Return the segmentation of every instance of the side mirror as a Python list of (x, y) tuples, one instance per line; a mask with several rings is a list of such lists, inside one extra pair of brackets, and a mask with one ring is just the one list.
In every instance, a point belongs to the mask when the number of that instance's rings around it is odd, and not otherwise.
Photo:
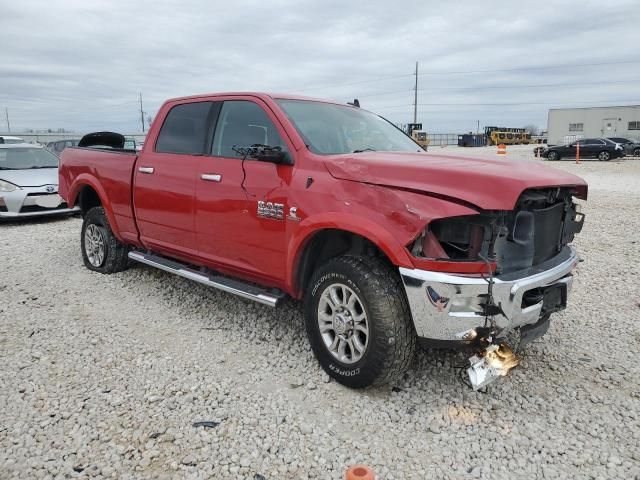
[(282, 150), (282, 147), (278, 146), (272, 146), (261, 144), (254, 144), (249, 147), (240, 147), (233, 145), (232, 150), (239, 156), (245, 158), (252, 158), (256, 160), (278, 164), (287, 165), (292, 165), (293, 162), (288, 152)]
[(257, 147), (252, 147), (253, 152), (249, 155), (257, 160), (267, 162), (284, 165), (291, 165), (292, 163), (291, 159), (288, 153), (282, 150), (281, 147), (276, 147), (261, 146)]

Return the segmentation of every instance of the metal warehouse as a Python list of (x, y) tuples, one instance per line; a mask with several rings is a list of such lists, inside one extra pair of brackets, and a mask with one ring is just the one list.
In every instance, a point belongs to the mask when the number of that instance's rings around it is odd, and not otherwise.
[(629, 106), (620, 106), (556, 109), (550, 109), (548, 117), (548, 143), (553, 145), (567, 143), (580, 138), (621, 137), (640, 142), (640, 105), (631, 105)]

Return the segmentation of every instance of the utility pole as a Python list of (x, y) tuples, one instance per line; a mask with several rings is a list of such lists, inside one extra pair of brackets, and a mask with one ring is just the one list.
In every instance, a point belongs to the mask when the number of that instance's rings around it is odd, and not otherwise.
[(415, 74), (415, 79), (414, 100), (414, 114), (413, 123), (417, 123), (417, 110), (418, 80), (418, 61), (416, 61)]
[(142, 98), (141, 91), (139, 95), (140, 109), (141, 121), (142, 129), (142, 133), (146, 132), (145, 131), (144, 120), (144, 114), (142, 100)]
[(8, 112), (8, 108), (6, 107), (5, 106), (5, 111), (6, 121), (7, 125), (8, 133), (11, 133), (9, 118)]
[(480, 122), (481, 121), (477, 120), (477, 132), (475, 133), (479, 134), (479, 126)]

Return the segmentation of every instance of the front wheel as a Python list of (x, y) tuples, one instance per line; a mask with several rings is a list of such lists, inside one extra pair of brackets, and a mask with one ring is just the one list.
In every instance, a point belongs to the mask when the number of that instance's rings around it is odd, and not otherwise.
[(375, 384), (383, 384), (395, 380), (407, 369), (414, 357), (416, 336), (400, 275), (380, 259), (369, 257), (341, 256), (330, 260), (314, 273), (305, 297), (305, 319), (307, 334), (314, 354), (325, 371), (340, 383), (348, 387), (359, 388)]
[(556, 161), (560, 159), (560, 157), (558, 153), (554, 151), (550, 151), (547, 156), (548, 160), (552, 161)]
[(635, 150), (634, 148), (633, 155), (639, 157), (640, 157), (640, 148), (636, 148)]
[(113, 273), (126, 269), (128, 265), (128, 254), (129, 248), (121, 243), (114, 235), (112, 231), (103, 208), (101, 207), (93, 207), (85, 214), (81, 231), (81, 249), (84, 265), (91, 270), (106, 274)]
[(601, 151), (598, 155), (598, 159), (601, 161), (609, 161), (611, 157), (610, 153), (607, 151)]

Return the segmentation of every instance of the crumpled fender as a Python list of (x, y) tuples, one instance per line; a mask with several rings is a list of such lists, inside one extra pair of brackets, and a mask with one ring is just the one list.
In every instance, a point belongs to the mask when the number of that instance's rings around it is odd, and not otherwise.
[(303, 219), (289, 241), (287, 261), (287, 285), (294, 286), (297, 270), (305, 247), (312, 237), (321, 230), (332, 229), (341, 230), (359, 235), (371, 241), (398, 267), (415, 268), (410, 254), (406, 246), (413, 241), (432, 220), (454, 216), (478, 214), (478, 211), (463, 205), (417, 193), (358, 183), (340, 182), (340, 187), (333, 190), (335, 199), (340, 200), (333, 205), (329, 205), (316, 213), (307, 212), (308, 216)]

